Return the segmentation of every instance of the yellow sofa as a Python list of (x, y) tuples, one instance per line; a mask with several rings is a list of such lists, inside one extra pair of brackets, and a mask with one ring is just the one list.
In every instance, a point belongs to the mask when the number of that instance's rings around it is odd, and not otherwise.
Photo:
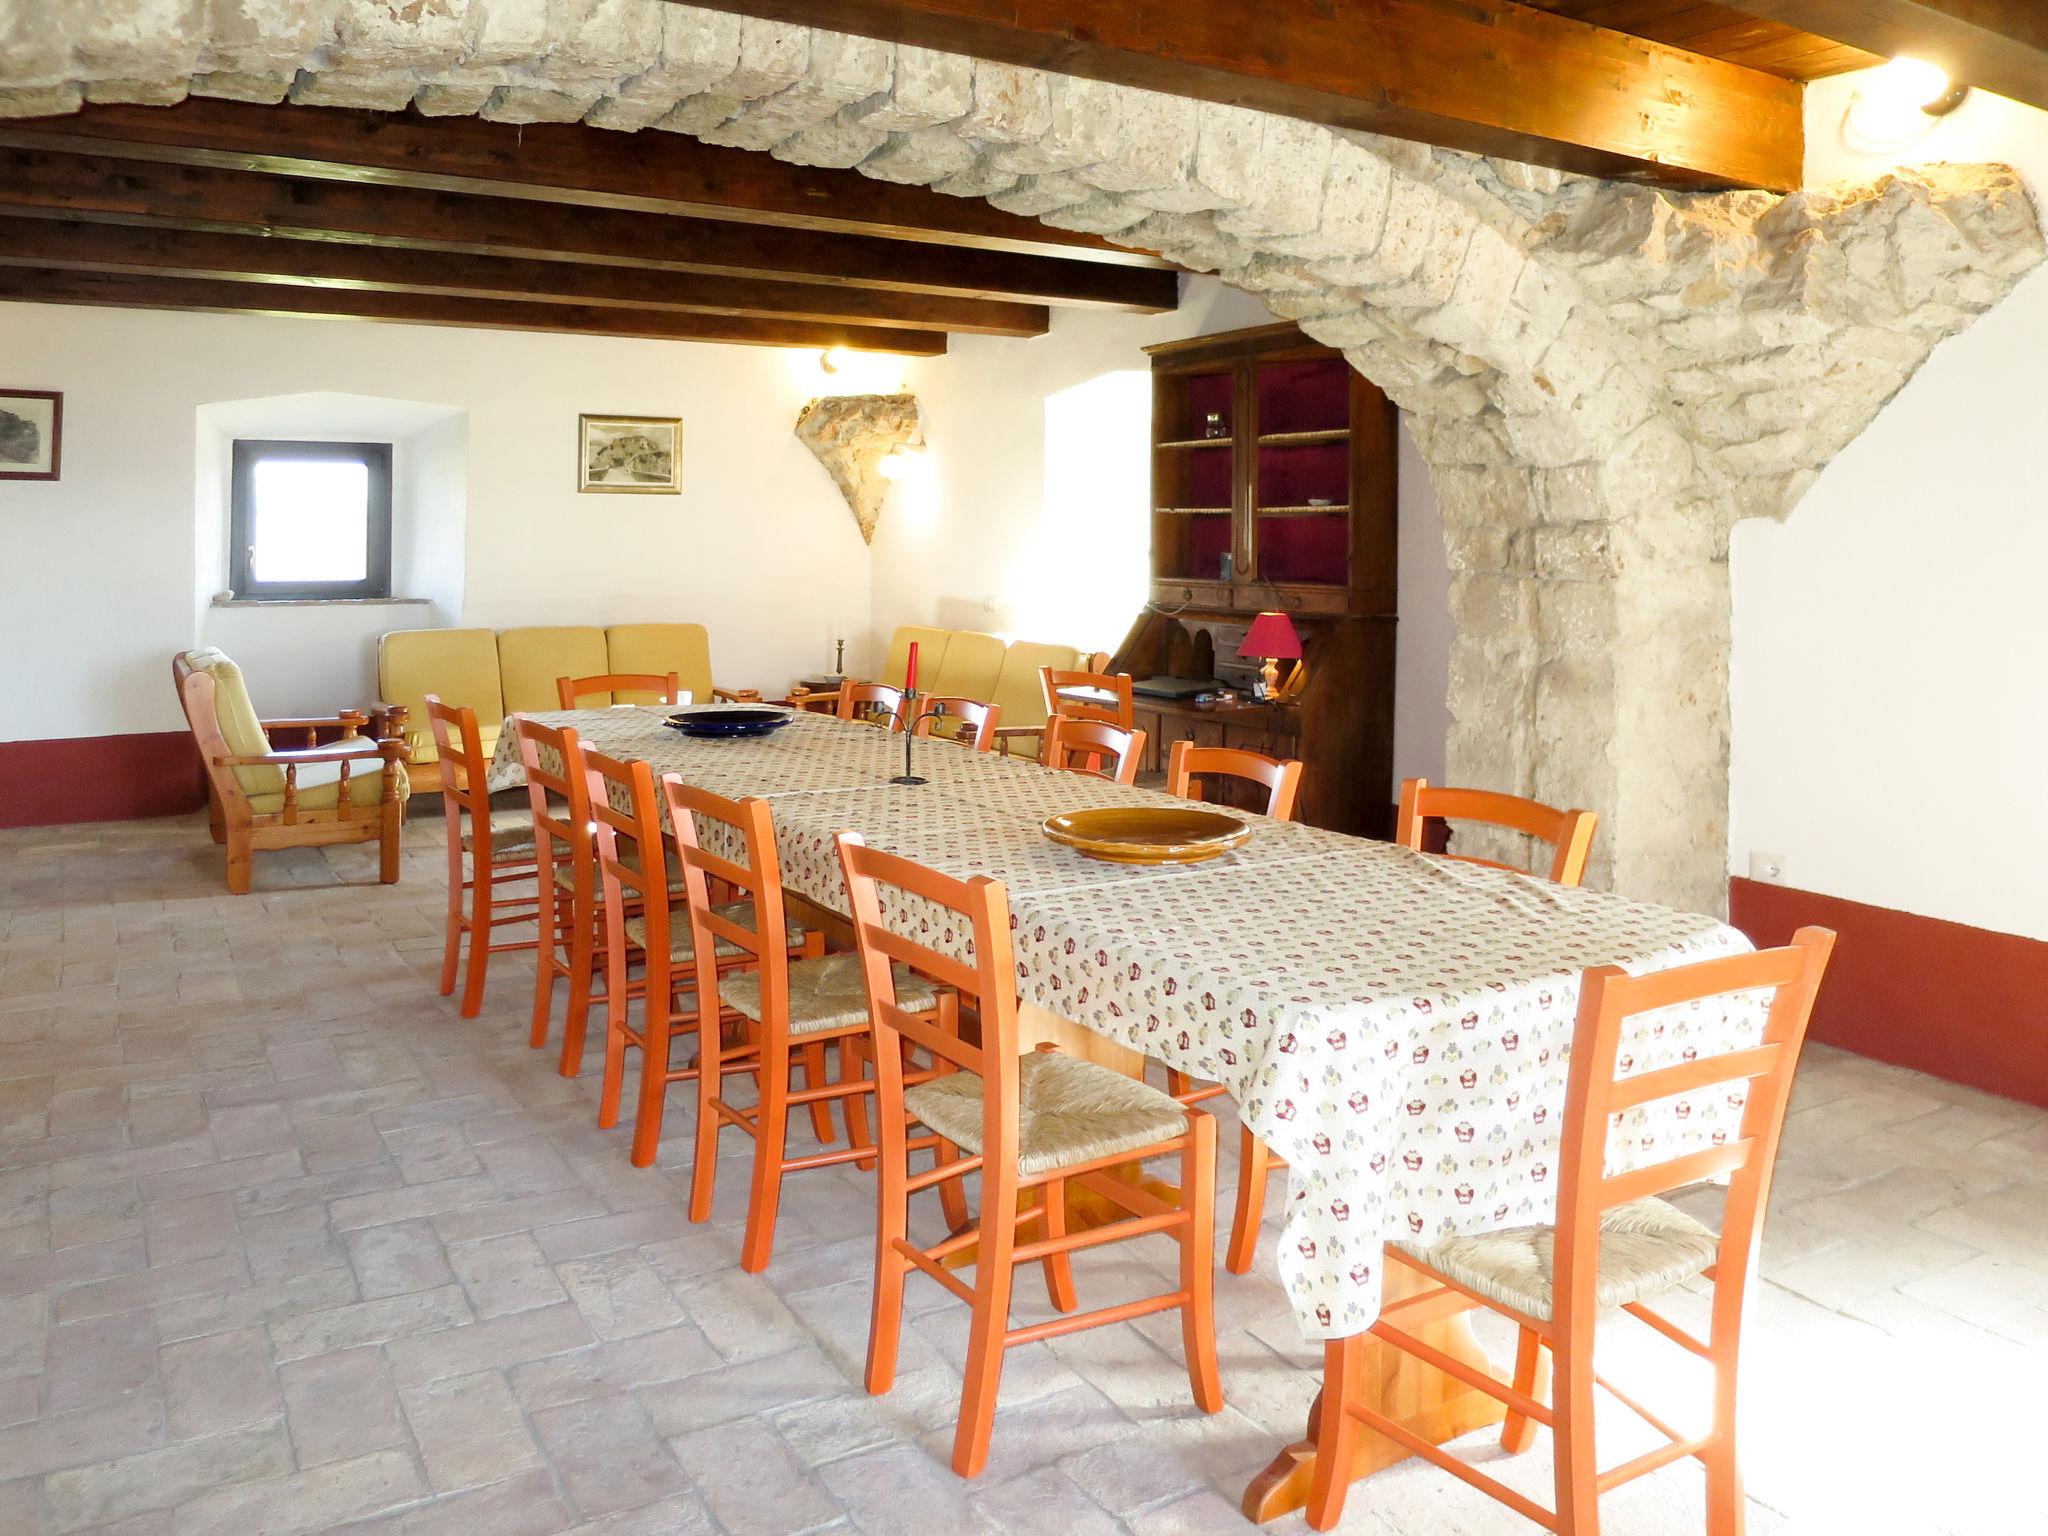
[[(971, 698), (999, 706), (1001, 728), (1036, 728), (1045, 724), (1046, 714), (1039, 678), (1040, 667), (1098, 670), (1107, 665), (1107, 655), (1064, 646), (1025, 641), (1006, 643), (994, 634), (902, 625), (893, 633), (880, 681), (901, 688), (905, 678), (910, 643), (919, 644), (920, 687), (922, 692)], [(1004, 739), (1003, 748), (1018, 755), (1036, 756), (1040, 745), (1035, 737)]]
[[(505, 717), (512, 712), (558, 709), (557, 678), (630, 672), (677, 675), (679, 686), (697, 700), (736, 695), (713, 686), (706, 628), (696, 624), (631, 624), (614, 626), (551, 626), (508, 629), (428, 629), (387, 632), (379, 641), (379, 698), (407, 709), (403, 732), (415, 790), (434, 791), (441, 787), (437, 755), (423, 697), (433, 692), (447, 705), (475, 710), (484, 753), (493, 752)], [(616, 703), (655, 702), (655, 695), (620, 694)], [(585, 696), (586, 707), (615, 702), (611, 694)]]

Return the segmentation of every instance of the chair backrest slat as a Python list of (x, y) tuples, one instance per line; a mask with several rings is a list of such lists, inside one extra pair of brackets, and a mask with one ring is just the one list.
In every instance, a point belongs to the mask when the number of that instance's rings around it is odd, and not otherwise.
[(509, 718), (528, 786), (536, 840), (536, 862), (544, 877), (540, 881), (541, 917), (544, 927), (554, 921), (556, 884), (545, 872), (567, 864), (575, 906), (587, 912), (596, 894), (595, 846), (591, 826), (588, 779), (584, 770), (580, 738), (574, 728), (553, 728), (516, 711)]
[[(1547, 878), (1563, 886), (1580, 885), (1598, 820), (1595, 812), (1583, 810), (1561, 810), (1521, 797), (1492, 791), (1435, 787), (1424, 778), (1411, 778), (1402, 783), (1396, 842), (1418, 851), (1423, 849), (1427, 821), (1433, 819), (1474, 821), (1526, 834), (1552, 846), (1554, 858)], [(1497, 861), (1451, 854), (1462, 861), (1490, 868), (1514, 868)]]
[[(1148, 735), (1143, 730), (1123, 729), (1100, 721), (1079, 719), (1057, 714), (1048, 719), (1043, 760), (1047, 767), (1089, 774), (1123, 785), (1134, 785)], [(1107, 758), (1113, 766), (1105, 770), (1101, 765)]]
[(1258, 784), (1268, 793), (1264, 814), (1278, 820), (1293, 820), (1304, 766), (1300, 760), (1282, 760), (1244, 749), (1199, 746), (1185, 738), (1174, 742), (1169, 760), (1168, 791), (1184, 798), (1202, 799), (1194, 784), (1197, 779), (1232, 778)]
[(1784, 1049), (1777, 1045), (1765, 1045), (1734, 1051), (1714, 1054), (1678, 1065), (1619, 1079), (1615, 1084), (1610, 1099), (1611, 1110), (1618, 1111), (1665, 1098), (1688, 1094), (1719, 1084), (1761, 1076), (1776, 1069)]

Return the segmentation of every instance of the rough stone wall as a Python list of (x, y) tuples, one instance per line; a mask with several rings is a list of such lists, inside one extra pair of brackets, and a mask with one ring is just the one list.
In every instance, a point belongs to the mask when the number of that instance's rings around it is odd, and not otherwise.
[(1647, 899), (1718, 911), (1725, 893), (1729, 527), (1742, 516), (1780, 516), (1942, 340), (1999, 300), (2045, 253), (2034, 210), (2017, 176), (2002, 167), (1936, 167), (1841, 193), (1685, 195), (1610, 183), (1116, 86), (649, 0), (0, 0), (0, 116), (60, 113), (86, 100), (169, 102), (190, 94), (421, 111), (671, 132), (971, 197), (1220, 274), (1337, 347), (1410, 413), (1442, 507), (1453, 582), (1451, 777), (1602, 811), (1591, 878)]

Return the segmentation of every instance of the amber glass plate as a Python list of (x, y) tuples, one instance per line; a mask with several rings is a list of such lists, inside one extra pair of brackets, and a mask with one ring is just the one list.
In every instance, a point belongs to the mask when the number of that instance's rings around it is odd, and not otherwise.
[(1060, 814), (1047, 818), (1041, 828), (1048, 838), (1098, 860), (1141, 865), (1184, 864), (1213, 858), (1244, 843), (1251, 836), (1252, 828), (1240, 818), (1196, 807), (1107, 807)]

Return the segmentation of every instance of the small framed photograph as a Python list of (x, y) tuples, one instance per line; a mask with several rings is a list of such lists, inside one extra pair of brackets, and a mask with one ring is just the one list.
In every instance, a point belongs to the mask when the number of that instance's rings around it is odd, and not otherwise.
[(681, 484), (681, 420), (673, 418), (583, 414), (579, 418), (578, 491), (583, 492), (643, 494), (680, 494)]
[(61, 392), (0, 388), (0, 480), (37, 480), (52, 481), (59, 480), (63, 397)]

